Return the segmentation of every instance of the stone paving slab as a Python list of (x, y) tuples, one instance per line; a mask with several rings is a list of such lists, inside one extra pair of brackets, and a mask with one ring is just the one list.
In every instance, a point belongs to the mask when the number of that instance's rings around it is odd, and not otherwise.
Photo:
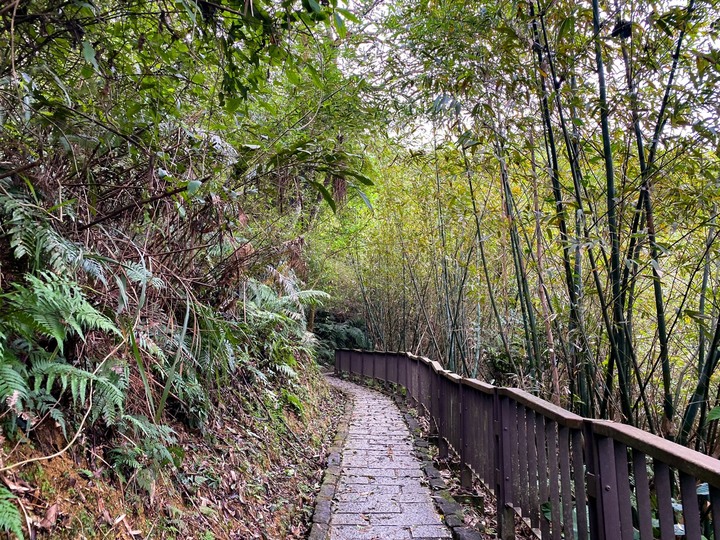
[(343, 380), (329, 378), (330, 383), (347, 393), (354, 401), (353, 413), (340, 460), (340, 476), (333, 501), (328, 536), (329, 540), (368, 540), (443, 539), (452, 537), (448, 528), (443, 524), (434, 504), (418, 459), (414, 456), (412, 439), (400, 411), (389, 398), (379, 393)]

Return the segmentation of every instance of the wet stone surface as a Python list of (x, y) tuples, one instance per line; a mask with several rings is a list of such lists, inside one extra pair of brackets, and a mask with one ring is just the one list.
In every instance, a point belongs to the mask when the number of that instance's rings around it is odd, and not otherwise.
[(331, 540), (362, 540), (439, 539), (453, 537), (436, 510), (419, 461), (414, 455), (412, 439), (400, 411), (389, 398), (379, 393), (348, 382), (330, 377), (329, 382), (348, 393), (354, 401), (354, 409), (340, 463), (340, 476), (335, 497), (332, 503), (329, 536)]

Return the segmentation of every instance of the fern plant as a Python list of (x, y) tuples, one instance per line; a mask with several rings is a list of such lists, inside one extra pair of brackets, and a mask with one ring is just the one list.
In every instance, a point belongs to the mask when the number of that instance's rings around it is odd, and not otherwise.
[(145, 416), (123, 415), (120, 431), (125, 435), (125, 442), (110, 451), (110, 460), (121, 480), (127, 482), (131, 477), (135, 479), (139, 487), (150, 492), (157, 476), (162, 468), (171, 465), (178, 466), (181, 458), (180, 452), (173, 446), (176, 442), (175, 432), (169, 426), (154, 424)]
[[(33, 411), (38, 416), (43, 417), (47, 416), (55, 422), (61, 430), (67, 440), (67, 420), (63, 409), (57, 398), (43, 388), (38, 389), (29, 391), (27, 399), (24, 408), (29, 411)], [(18, 410), (16, 414), (22, 412)]]
[(27, 399), (29, 391), (24, 367), (7, 348), (6, 349), (0, 341), (0, 403), (6, 403), (9, 399), (13, 401), (22, 401)]
[(89, 395), (88, 389), (92, 388), (93, 396), (90, 418), (93, 422), (102, 417), (108, 427), (115, 424), (122, 417), (127, 386), (129, 378), (127, 367), (122, 364), (111, 361), (107, 361), (99, 368), (97, 373), (82, 369), (57, 360), (44, 360), (36, 363), (30, 373), (34, 378), (36, 393), (40, 392), (44, 385), (45, 392), (49, 394), (56, 380), (60, 382), (63, 393), (69, 388), (74, 405), (79, 406), (85, 403)]
[[(150, 368), (163, 380), (169, 385), (169, 392), (173, 397), (173, 402), (177, 409), (193, 428), (202, 428), (207, 418), (210, 404), (205, 386), (202, 379), (203, 367), (201, 362), (197, 355), (197, 350), (193, 345), (193, 336), (187, 335), (183, 338), (179, 330), (169, 328), (163, 325), (158, 325), (151, 330), (149, 329), (136, 337), (139, 346), (154, 359)], [(176, 358), (180, 358), (181, 368), (176, 363)]]
[(13, 502), (15, 496), (8, 490), (4, 486), (0, 485), (0, 531), (14, 534), (19, 540), (23, 540), (22, 523), (20, 512)]
[(3, 317), (2, 325), (7, 329), (15, 332), (28, 341), (35, 341), (38, 335), (54, 339), (60, 354), (64, 354), (64, 343), (70, 335), (77, 335), (84, 340), (86, 330), (101, 330), (121, 336), (120, 331), (110, 320), (95, 309), (86, 299), (78, 284), (66, 278), (47, 272), (41, 272), (39, 276), (27, 274), (25, 278), (28, 285), (13, 283), (13, 293), (4, 296), (11, 311)]
[[(283, 276), (281, 282), (284, 294), (278, 294), (271, 286), (250, 279), (246, 285), (248, 291), (245, 306), (251, 331), (258, 337), (257, 341), (264, 344), (259, 356), (265, 357), (272, 369), (283, 364), (292, 368), (296, 367), (296, 354), (303, 352), (309, 356), (313, 355), (313, 340), (308, 335), (305, 307), (319, 305), (330, 296), (321, 291), (307, 290), (300, 290), (296, 280)], [(276, 271), (272, 274), (278, 279), (280, 274)]]
[(116, 326), (88, 302), (79, 285), (69, 279), (46, 271), (36, 275), (26, 274), (24, 283), (14, 283), (10, 291), (0, 296), (0, 407), (11, 409), (12, 417), (20, 415), (31, 417), (35, 414), (48, 415), (55, 420), (66, 434), (65, 417), (57, 399), (68, 390), (75, 406), (83, 406), (92, 392), (91, 421), (103, 418), (107, 425), (114, 425), (122, 415), (128, 378), (127, 367), (111, 359), (88, 370), (70, 363), (64, 357), (68, 339), (75, 336), (85, 341), (87, 331), (96, 330), (120, 336)]
[(9, 180), (0, 180), (0, 230), (8, 236), (14, 257), (18, 260), (26, 260), (32, 272), (38, 272), (43, 268), (49, 268), (59, 273), (64, 273), (81, 268), (90, 276), (106, 285), (105, 270), (102, 258), (86, 253), (81, 246), (61, 236), (52, 226), (47, 212), (26, 195), (13, 190)]

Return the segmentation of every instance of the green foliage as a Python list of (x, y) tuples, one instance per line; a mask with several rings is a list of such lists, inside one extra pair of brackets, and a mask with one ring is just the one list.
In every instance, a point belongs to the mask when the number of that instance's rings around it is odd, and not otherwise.
[(282, 389), (282, 393), (283, 399), (287, 401), (296, 411), (302, 415), (304, 413), (304, 409), (302, 401), (300, 397), (286, 389)]
[(249, 278), (244, 285), (243, 322), (219, 316), (210, 307), (194, 299), (189, 306), (189, 325), (183, 337), (182, 327), (159, 324), (137, 331), (134, 337), (143, 367), (148, 366), (153, 375), (163, 381), (168, 388), (168, 411), (174, 416), (187, 422), (191, 427), (203, 429), (212, 408), (212, 396), (222, 391), (223, 387), (241, 373), (246, 373), (260, 381), (264, 390), (272, 394), (275, 387), (281, 389), (284, 402), (297, 409), (302, 409), (295, 387), (298, 379), (298, 356), (303, 355), (309, 358), (313, 355), (313, 335), (307, 332), (306, 307), (318, 305), (328, 296), (324, 293), (299, 289), (296, 278), (272, 271), (270, 275), (283, 292), (279, 293), (270, 285)]
[[(284, 292), (279, 294), (268, 285), (252, 280), (247, 281), (245, 310), (248, 318), (249, 326), (262, 350), (258, 351), (271, 367), (287, 366), (291, 368), (296, 364), (295, 356), (299, 350), (312, 357), (312, 336), (307, 334), (307, 320), (305, 307), (320, 305), (328, 296), (326, 292), (310, 290), (300, 290), (296, 279), (291, 275), (285, 276), (275, 271), (272, 274)], [(291, 373), (285, 368), (285, 374), (292, 377)]]
[(34, 377), (35, 393), (40, 392), (44, 385), (45, 391), (49, 396), (56, 380), (61, 383), (61, 391), (65, 392), (69, 387), (73, 403), (77, 407), (82, 407), (91, 393), (93, 401), (90, 416), (92, 423), (101, 417), (107, 426), (115, 425), (123, 415), (125, 395), (129, 378), (128, 370), (124, 365), (106, 361), (93, 372), (70, 365), (57, 360), (36, 361), (30, 373)]
[(4, 353), (0, 361), (0, 402), (7, 402), (8, 398), (13, 398), (14, 401), (27, 399), (29, 390), (26, 378), (23, 374), (25, 370), (23, 366), (13, 358), (12, 354), (3, 347), (0, 351)]
[(41, 272), (39, 277), (27, 274), (25, 278), (28, 286), (13, 282), (14, 292), (4, 296), (10, 309), (10, 313), (1, 323), (10, 331), (14, 332), (29, 342), (35, 341), (39, 337), (53, 338), (60, 354), (64, 354), (64, 346), (67, 339), (75, 334), (85, 341), (85, 330), (99, 330), (120, 335), (118, 328), (107, 318), (90, 305), (76, 282), (49, 272)]
[(57, 232), (50, 223), (50, 214), (29, 197), (11, 186), (9, 182), (0, 179), (0, 229), (7, 237), (15, 259), (26, 263), (33, 272), (37, 272), (43, 268), (49, 268), (60, 273), (67, 272), (82, 268), (88, 275), (101, 282), (106, 283), (104, 268), (100, 260), (85, 253), (81, 245), (71, 241)]
[[(65, 438), (68, 439), (68, 421), (65, 414), (66, 408), (59, 402), (57, 398), (43, 388), (39, 388), (36, 390), (31, 390), (28, 395), (27, 399), (23, 404), (24, 411), (29, 411), (38, 417), (42, 417), (47, 416), (55, 422), (60, 428)], [(23, 414), (19, 407), (14, 410), (16, 414)], [(28, 428), (33, 427), (28, 424)]]
[[(67, 435), (88, 412), (86, 428), (99, 422), (116, 441), (108, 459), (123, 478), (148, 491), (163, 469), (180, 460), (172, 431), (162, 423), (170, 417), (203, 430), (217, 403), (247, 379), (259, 383), (257, 397), (279, 417), (285, 408), (304, 412), (303, 372), (311, 364), (315, 343), (307, 328), (309, 312), (328, 297), (322, 292), (304, 290), (303, 234), (312, 228), (329, 206), (340, 212), (347, 200), (367, 200), (374, 170), (361, 151), (366, 131), (376, 128), (357, 91), (364, 81), (339, 69), (337, 46), (358, 19), (335, 3), (254, 1), (211, 4), (201, 2), (72, 4), (29, 1), (16, 12), (1, 12), (0, 55), (0, 210), (4, 254), (0, 258), (0, 413), (11, 429), (20, 424), (30, 438), (37, 418), (52, 418)], [(129, 382), (140, 378), (146, 399), (128, 404)]]
[(716, 421), (716, 420), (720, 420), (720, 406), (717, 406), (713, 408), (707, 413), (707, 422)]
[(180, 449), (173, 446), (176, 442), (175, 432), (168, 426), (154, 424), (146, 416), (124, 415), (122, 419), (121, 433), (125, 435), (123, 444), (110, 450), (110, 460), (120, 478), (124, 481), (134, 479), (138, 487), (149, 493), (153, 491), (153, 486), (161, 470), (169, 466), (179, 467), (182, 457)]
[(327, 364), (332, 364), (334, 360), (334, 351), (337, 349), (369, 349), (373, 346), (364, 330), (364, 324), (360, 321), (351, 321), (341, 322), (337, 321), (329, 314), (318, 314), (314, 327), (314, 331), (318, 337), (318, 344), (317, 348), (318, 360)]
[(24, 538), (22, 531), (22, 518), (19, 510), (16, 505), (11, 501), (16, 497), (3, 486), (0, 486), (0, 531), (14, 534), (20, 540)]
[(48, 415), (59, 424), (65, 434), (67, 430), (67, 421), (57, 398), (69, 390), (73, 405), (80, 410), (92, 394), (91, 422), (102, 418), (108, 426), (115, 424), (122, 415), (129, 371), (122, 363), (109, 359), (92, 368), (85, 368), (69, 363), (65, 357), (67, 342), (75, 337), (85, 340), (88, 332), (93, 331), (119, 335), (119, 330), (110, 320), (90, 305), (76, 281), (41, 270), (37, 275), (26, 274), (24, 284), (13, 283), (11, 289), (0, 297), (0, 403), (15, 415)]

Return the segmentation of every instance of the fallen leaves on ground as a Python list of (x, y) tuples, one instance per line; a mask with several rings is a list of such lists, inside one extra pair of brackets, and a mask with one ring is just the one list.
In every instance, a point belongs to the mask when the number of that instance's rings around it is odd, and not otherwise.
[[(109, 440), (77, 446), (56, 458), (0, 474), (0, 481), (16, 496), (33, 530), (27, 535), (33, 539), (36, 531), (58, 540), (82, 538), (113, 538), (135, 540), (139, 538), (199, 540), (304, 539), (308, 533), (316, 495), (320, 488), (329, 446), (333, 441), (336, 424), (344, 408), (345, 396), (326, 385), (318, 371), (303, 383), (309, 390), (302, 415), (286, 410), (274, 417), (269, 416), (267, 409), (248, 406), (259, 396), (247, 397), (253, 390), (249, 388), (226, 389), (219, 397), (219, 414), (209, 423), (204, 433), (190, 430), (177, 423), (173, 425), (184, 458), (177, 469), (164, 471), (151, 485), (150, 491), (141, 488), (135, 475), (120, 483), (102, 456), (111, 448)], [(8, 463), (42, 456), (44, 448), (23, 444), (14, 449), (0, 448), (0, 459)]]

